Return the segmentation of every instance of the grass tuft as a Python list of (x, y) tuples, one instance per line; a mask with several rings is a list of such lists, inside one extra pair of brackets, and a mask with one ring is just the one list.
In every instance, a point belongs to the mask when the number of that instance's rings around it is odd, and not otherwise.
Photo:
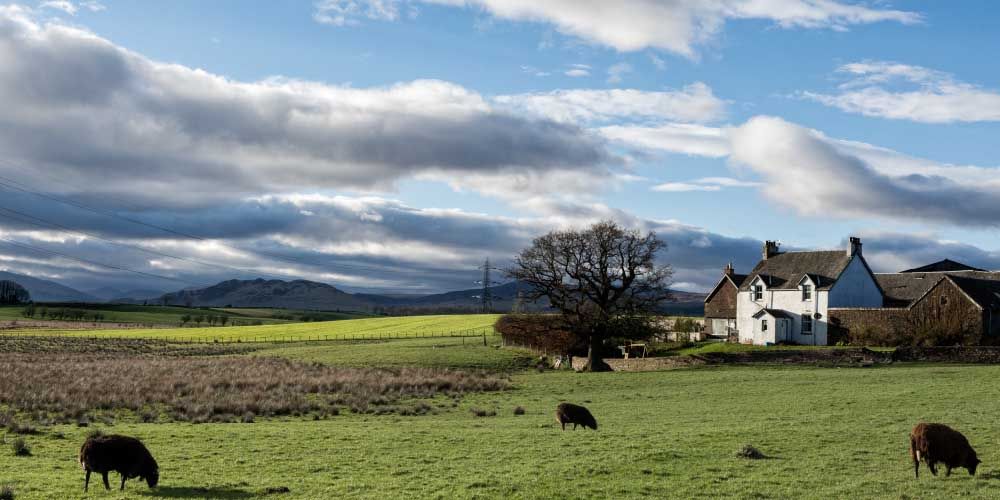
[(745, 444), (736, 452), (736, 456), (740, 458), (751, 459), (763, 459), (767, 457), (763, 453), (753, 446), (749, 444)]
[(32, 452), (31, 448), (24, 438), (20, 437), (13, 441), (11, 445), (14, 455), (20, 457), (31, 456)]

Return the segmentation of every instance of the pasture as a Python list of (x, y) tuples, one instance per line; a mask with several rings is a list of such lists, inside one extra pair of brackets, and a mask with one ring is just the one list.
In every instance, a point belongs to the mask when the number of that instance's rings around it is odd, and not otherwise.
[[(34, 305), (35, 315), (29, 319), (24, 316), (25, 306), (0, 306), (0, 321), (17, 321), (21, 322), (54, 320), (67, 323), (72, 329), (82, 328), (95, 329), (106, 323), (110, 329), (115, 323), (164, 326), (181, 325), (188, 316), (187, 326), (208, 325), (205, 319), (209, 316), (220, 317), (225, 316), (228, 324), (248, 325), (267, 324), (278, 324), (308, 321), (329, 321), (367, 317), (359, 313), (349, 313), (257, 308), (189, 308), (173, 306), (117, 304), (53, 303), (39, 303)], [(74, 319), (73, 312), (82, 314), (82, 320)], [(199, 315), (203, 320), (202, 324), (195, 322)], [(100, 318), (94, 321), (95, 314)]]
[[(13, 456), (11, 433), (0, 447), (0, 485), (12, 483), (18, 499), (77, 498), (573, 498), (1000, 498), (1000, 432), (995, 423), (1000, 407), (1000, 366), (913, 365), (860, 368), (753, 366), (706, 367), (659, 372), (582, 374), (518, 369), (531, 359), (525, 352), (430, 338), (367, 342), (244, 345), (237, 351), (198, 349), (191, 356), (225, 359), (271, 356), (322, 364), (385, 367), (396, 374), (402, 357), (405, 365), (483, 367), (512, 373), (508, 386), (449, 395), (421, 394), (428, 410), (420, 415), (357, 413), (345, 407), (337, 414), (311, 412), (256, 418), (253, 423), (191, 423), (162, 418), (155, 423), (142, 423), (141, 415), (121, 410), (81, 428), (74, 424), (37, 425), (38, 433), (25, 435), (32, 456)], [(76, 454), (86, 434), (95, 428), (142, 437), (161, 464), (161, 486), (156, 492), (131, 481), (124, 496), (94, 488), (84, 496)], [(926, 471), (915, 481), (907, 452), (907, 433), (917, 421), (945, 421), (965, 433), (984, 461), (976, 478), (959, 469), (950, 477), (933, 477)], [(564, 400), (587, 405), (599, 420), (600, 431), (560, 431), (552, 416), (555, 405)], [(758, 461), (736, 457), (736, 451), (750, 443), (769, 457)], [(143, 356), (162, 348), (128, 346)], [(172, 350), (166, 356), (185, 356)], [(525, 415), (513, 413), (521, 405)]]

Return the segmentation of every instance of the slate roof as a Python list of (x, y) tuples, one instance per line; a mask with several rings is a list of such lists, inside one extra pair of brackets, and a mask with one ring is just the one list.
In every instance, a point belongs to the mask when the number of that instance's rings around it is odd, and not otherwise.
[[(991, 280), (968, 277), (963, 273), (962, 275), (949, 275), (953, 282), (963, 291), (968, 295), (981, 307), (988, 310), (995, 310), (1000, 308), (1000, 279), (993, 279)], [(1000, 274), (1000, 273), (990, 273), (993, 274)]]
[(924, 295), (940, 281), (946, 277), (950, 277), (981, 306), (987, 307), (995, 287), (1000, 287), (1000, 272), (976, 271), (955, 271), (951, 272), (910, 272), (875, 274), (876, 281), (883, 290), (884, 302), (884, 307), (906, 307)]
[(749, 290), (750, 283), (757, 276), (762, 277), (768, 289), (797, 289), (799, 280), (806, 274), (810, 275), (817, 283), (817, 290), (827, 290), (833, 286), (840, 275), (851, 261), (851, 256), (844, 250), (828, 251), (788, 252), (776, 254), (765, 260), (761, 260), (744, 281), (740, 288), (743, 292)]
[(883, 307), (906, 307), (921, 297), (942, 279), (945, 275), (937, 273), (910, 273), (897, 273), (875, 274), (875, 278), (883, 293)]
[(784, 311), (775, 309), (763, 308), (753, 315), (753, 319), (758, 319), (765, 313), (775, 318), (780, 319), (791, 319), (790, 315)]
[(983, 271), (983, 270), (961, 263), (948, 259), (944, 259), (934, 263), (919, 267), (903, 271), (901, 273), (914, 273), (937, 272), (971, 271)]

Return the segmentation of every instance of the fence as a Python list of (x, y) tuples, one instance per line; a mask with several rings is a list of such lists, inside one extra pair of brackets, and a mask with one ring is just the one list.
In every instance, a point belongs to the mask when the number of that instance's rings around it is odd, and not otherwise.
[(388, 331), (352, 334), (316, 334), (258, 335), (186, 336), (126, 334), (118, 335), (114, 333), (90, 336), (78, 334), (78, 331), (0, 331), (0, 339), (11, 338), (68, 337), (79, 339), (90, 339), (95, 341), (120, 339), (137, 340), (154, 340), (182, 344), (259, 343), (326, 342), (368, 342), (392, 340), (410, 340), (436, 338), (462, 338), (464, 344), (466, 339), (482, 337), (484, 346), (487, 342), (487, 337), (498, 335), (493, 327), (485, 328), (449, 331), (430, 332), (414, 331)]

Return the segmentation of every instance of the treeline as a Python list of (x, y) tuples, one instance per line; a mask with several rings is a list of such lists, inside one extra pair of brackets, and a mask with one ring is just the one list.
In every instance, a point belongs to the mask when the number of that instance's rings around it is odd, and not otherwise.
[(98, 311), (91, 312), (83, 309), (65, 308), (56, 308), (38, 307), (34, 304), (30, 304), (22, 310), (22, 316), (31, 319), (42, 319), (70, 321), (102, 321), (106, 318), (103, 313)]

